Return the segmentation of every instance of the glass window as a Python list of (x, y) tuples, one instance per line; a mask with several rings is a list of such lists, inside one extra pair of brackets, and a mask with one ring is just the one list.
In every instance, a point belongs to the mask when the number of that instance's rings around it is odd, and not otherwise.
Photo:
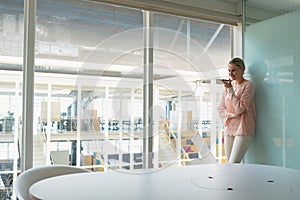
[[(93, 170), (99, 170), (92, 165), (109, 165), (115, 168), (136, 169), (143, 167), (143, 125), (144, 31), (144, 11), (99, 3), (79, 0), (69, 1), (58, 1), (38, 0), (37, 4), (35, 52), (33, 142), (33, 166), (47, 165), (55, 162), (53, 151), (61, 154), (68, 164), (80, 166)], [(219, 95), (218, 91), (219, 85), (213, 83), (215, 79), (223, 75), (218, 70), (223, 69), (230, 56), (230, 26), (176, 16), (153, 13), (154, 26), (153, 30), (154, 58), (153, 77), (154, 81), (153, 100), (154, 151), (154, 167), (162, 167), (171, 163), (178, 165), (185, 164), (189, 159), (205, 155), (192, 146), (190, 141), (195, 134), (200, 134), (213, 154), (220, 160), (223, 154), (218, 152), (218, 141), (222, 141), (222, 131), (213, 113)], [(19, 166), (19, 153), (22, 124), (22, 63), (24, 20), (23, 13), (24, 1), (5, 1), (0, 8), (0, 79), (0, 123), (0, 158), (1, 169), (16, 174)]]
[[(155, 130), (159, 146), (158, 159), (159, 166), (169, 165), (171, 163), (178, 165), (187, 164), (191, 159), (198, 158), (205, 158), (208, 152), (221, 161), (225, 153), (218, 149), (223, 149), (223, 143), (217, 143), (222, 140), (222, 128), (219, 124), (215, 109), (222, 86), (216, 83), (216, 79), (225, 75), (218, 70), (223, 69), (230, 58), (230, 26), (221, 24), (156, 13), (154, 17), (155, 25), (154, 32), (154, 83), (157, 97), (154, 94), (154, 108), (157, 115), (154, 119), (158, 125)], [(202, 152), (194, 146), (192, 141), (196, 134), (201, 134), (201, 142), (207, 146)]]
[(0, 198), (9, 197), (12, 193), (12, 188), (13, 178), (16, 177), (19, 167), (19, 157), (20, 139), (22, 127), (22, 120), (21, 116), (22, 110), (22, 72), (23, 28), (23, 2), (21, 1), (13, 2), (15, 1), (7, 1), (1, 2), (0, 9), (0, 81), (0, 130), (0, 177), (2, 180), (5, 188), (1, 188)]
[[(107, 164), (110, 155), (122, 154), (126, 148), (127, 153), (131, 152), (129, 143), (135, 139), (141, 139), (142, 125), (142, 102), (140, 88), (143, 82), (142, 68), (143, 42), (142, 28), (143, 24), (142, 11), (93, 2), (71, 1), (48, 1), (38, 0), (37, 5), (36, 40), (35, 106), (36, 114), (34, 120), (39, 131), (36, 132), (38, 138), (43, 140), (35, 140), (44, 151), (45, 159), (40, 160), (34, 159), (34, 166), (47, 164), (51, 163), (49, 152), (53, 150), (58, 151), (69, 151), (70, 165), (89, 166), (96, 163)], [(121, 157), (116, 159), (122, 161)]]

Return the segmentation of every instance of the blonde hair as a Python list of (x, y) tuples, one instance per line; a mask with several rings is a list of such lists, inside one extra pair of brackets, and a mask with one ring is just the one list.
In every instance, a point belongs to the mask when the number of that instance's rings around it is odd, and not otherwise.
[(229, 64), (231, 64), (235, 65), (241, 69), (245, 69), (245, 65), (244, 61), (240, 58), (237, 57), (232, 59), (229, 61)]

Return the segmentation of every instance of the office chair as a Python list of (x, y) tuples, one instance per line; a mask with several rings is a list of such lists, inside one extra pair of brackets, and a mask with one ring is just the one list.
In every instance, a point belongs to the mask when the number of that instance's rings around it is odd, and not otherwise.
[(45, 166), (35, 167), (22, 172), (17, 178), (14, 187), (15, 192), (18, 200), (30, 200), (29, 189), (31, 185), (41, 180), (48, 178), (67, 174), (80, 173), (84, 173), (91, 172), (91, 171), (73, 166), (61, 165), (49, 165)]

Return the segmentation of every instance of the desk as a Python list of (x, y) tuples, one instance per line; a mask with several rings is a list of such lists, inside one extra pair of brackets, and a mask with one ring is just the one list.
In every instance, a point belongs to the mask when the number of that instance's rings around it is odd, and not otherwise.
[(207, 164), (205, 165), (193, 166), (171, 167), (146, 171), (142, 170), (130, 173), (129, 171), (113, 171), (65, 175), (46, 179), (38, 182), (31, 186), (30, 192), (33, 199), (54, 200), (78, 200), (99, 200), (170, 200), (185, 200), (210, 200), (214, 199), (227, 200), (251, 200), (255, 199), (260, 200), (299, 200), (300, 194), (300, 171), (291, 169), (262, 165), (240, 164)]

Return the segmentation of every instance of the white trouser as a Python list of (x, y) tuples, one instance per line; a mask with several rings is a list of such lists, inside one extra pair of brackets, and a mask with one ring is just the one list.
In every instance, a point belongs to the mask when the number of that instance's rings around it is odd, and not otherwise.
[(225, 136), (225, 153), (227, 158), (227, 162), (230, 163), (240, 163), (242, 160), (247, 150), (251, 143), (253, 136)]

